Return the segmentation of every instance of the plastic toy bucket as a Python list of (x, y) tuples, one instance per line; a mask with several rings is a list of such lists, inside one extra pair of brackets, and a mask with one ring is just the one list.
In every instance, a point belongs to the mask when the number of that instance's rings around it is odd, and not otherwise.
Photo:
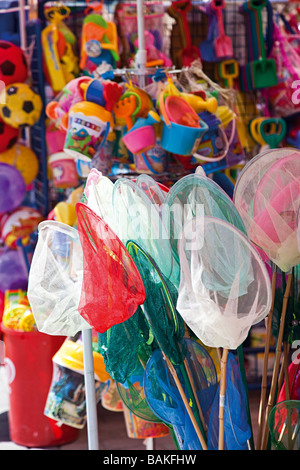
[(162, 147), (158, 143), (147, 152), (138, 153), (134, 154), (135, 169), (137, 173), (156, 174), (162, 173), (166, 170), (168, 163), (168, 155), (166, 151)]
[(89, 161), (93, 158), (95, 151), (99, 144), (103, 145), (113, 124), (112, 114), (102, 107), (92, 102), (83, 101), (71, 107), (68, 117), (68, 128), (64, 147), (64, 151), (73, 157), (77, 157)]
[(58, 188), (62, 189), (76, 187), (78, 183), (78, 175), (75, 161), (73, 156), (69, 155), (65, 152), (59, 152), (50, 156), (48, 162), (52, 172), (53, 178), (53, 184)]
[(52, 358), (64, 341), (66, 337), (46, 335), (37, 331), (31, 332), (24, 332), (6, 328), (2, 323), (1, 328), (3, 332), (5, 348), (5, 366), (7, 370), (9, 389), (9, 423), (11, 439), (17, 444), (28, 447), (48, 447), (60, 445), (71, 442), (78, 438), (78, 430), (67, 425), (58, 426), (57, 422), (44, 415), (44, 409), (52, 379), (53, 369)]
[[(168, 115), (166, 109), (163, 97), (163, 93), (160, 94), (160, 104), (161, 118), (163, 122), (163, 126), (161, 138), (161, 145), (166, 151), (181, 155), (192, 155), (198, 147), (202, 137), (208, 129), (208, 127), (199, 117), (189, 105), (184, 100), (177, 96), (168, 96), (167, 100), (170, 98), (176, 100), (177, 103), (184, 102), (184, 113), (189, 112), (196, 123), (196, 116), (199, 126), (197, 127), (193, 127), (180, 124), (171, 121), (172, 117)], [(181, 117), (179, 112), (176, 116), (177, 121)]]
[(156, 145), (156, 137), (155, 130), (153, 126), (149, 125), (150, 126), (145, 126), (132, 130), (128, 132), (123, 136), (123, 140), (127, 148), (133, 153), (138, 153), (145, 152), (151, 148)]

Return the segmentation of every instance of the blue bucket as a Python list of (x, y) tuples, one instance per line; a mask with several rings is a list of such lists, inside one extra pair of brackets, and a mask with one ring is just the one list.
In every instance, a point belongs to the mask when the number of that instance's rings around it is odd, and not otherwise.
[(197, 149), (204, 134), (209, 129), (206, 123), (199, 119), (200, 127), (193, 127), (185, 126), (172, 122), (167, 125), (163, 116), (160, 116), (163, 122), (163, 126), (160, 144), (162, 148), (171, 153), (188, 156), (193, 154)]

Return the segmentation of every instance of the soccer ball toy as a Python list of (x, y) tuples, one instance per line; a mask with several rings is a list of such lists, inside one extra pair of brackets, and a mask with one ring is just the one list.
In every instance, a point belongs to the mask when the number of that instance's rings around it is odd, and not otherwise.
[(18, 139), (19, 134), (19, 130), (7, 124), (2, 120), (0, 120), (0, 153), (4, 152), (7, 150), (11, 149), (16, 143)]
[(4, 89), (0, 96), (0, 110), (1, 118), (8, 124), (15, 128), (35, 125), (34, 124), (39, 120), (43, 106), (41, 97), (31, 88), (27, 84), (21, 83), (13, 83)]
[(27, 80), (28, 74), (28, 68), (24, 54), (21, 48), (17, 46), (10, 42), (4, 40), (0, 40), (0, 78), (5, 84), (7, 86), (12, 83), (23, 82)]

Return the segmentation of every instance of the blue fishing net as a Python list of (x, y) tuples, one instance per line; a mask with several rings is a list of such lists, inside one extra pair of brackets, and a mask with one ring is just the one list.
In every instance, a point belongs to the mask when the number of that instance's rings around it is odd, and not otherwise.
[[(246, 409), (247, 409), (247, 398), (245, 388), (242, 380), (238, 363), (234, 354), (229, 352), (227, 361), (226, 378), (225, 406), (224, 419), (224, 450), (248, 450), (248, 446), (247, 442), (251, 436), (251, 429), (249, 425)], [(208, 432), (208, 448), (211, 450), (218, 450), (219, 418), (219, 391), (218, 389), (211, 409)]]
[[(144, 389), (146, 399), (150, 407), (157, 416), (166, 423), (172, 426), (180, 449), (183, 450), (201, 450), (202, 447), (188, 414), (182, 401), (172, 375), (167, 367), (162, 355), (161, 351), (157, 350), (153, 353), (146, 366), (144, 378)], [(194, 387), (204, 416), (207, 421), (217, 388), (217, 380), (216, 373), (213, 362), (208, 353), (197, 342), (188, 339), (184, 339), (186, 344), (187, 358), (192, 375)], [(190, 393), (187, 383), (183, 375), (183, 371), (180, 367), (175, 366), (177, 374), (188, 399), (192, 399)]]

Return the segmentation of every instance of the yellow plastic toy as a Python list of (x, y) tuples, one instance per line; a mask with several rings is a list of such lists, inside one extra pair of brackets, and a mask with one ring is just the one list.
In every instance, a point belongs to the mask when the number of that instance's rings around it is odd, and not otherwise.
[(78, 67), (78, 61), (73, 51), (72, 45), (66, 41), (61, 23), (64, 19), (68, 17), (70, 13), (70, 9), (62, 3), (57, 2), (55, 5), (51, 2), (45, 4), (45, 16), (49, 23), (43, 30), (41, 35), (45, 61), (51, 87), (55, 93), (61, 91), (68, 82), (74, 78), (75, 78)]
[[(53, 358), (54, 362), (61, 364), (61, 365), (77, 372), (83, 373), (84, 369), (83, 352), (83, 346), (79, 342), (75, 342), (70, 340), (66, 340), (62, 345)], [(93, 351), (93, 355), (95, 379), (105, 382), (110, 379), (110, 375), (106, 372), (103, 357), (97, 352)]]

